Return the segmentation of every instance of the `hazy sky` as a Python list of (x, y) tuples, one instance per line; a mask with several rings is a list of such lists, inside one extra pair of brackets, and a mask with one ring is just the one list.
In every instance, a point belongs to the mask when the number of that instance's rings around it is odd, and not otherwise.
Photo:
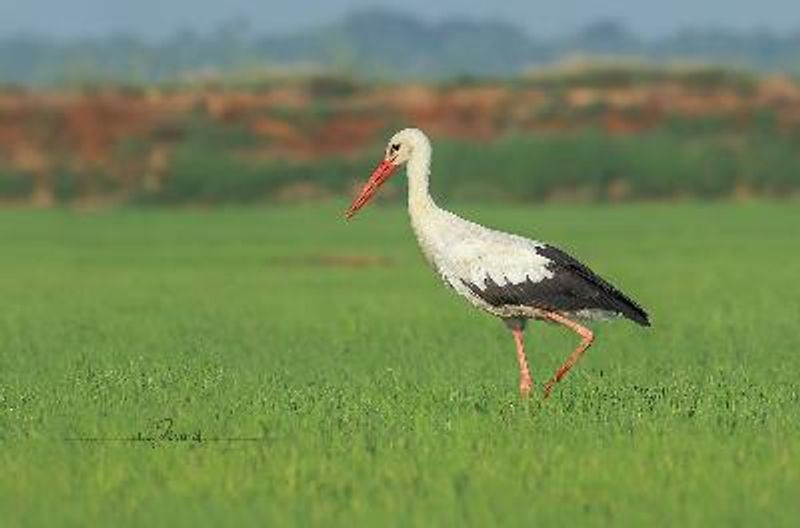
[(597, 18), (616, 18), (627, 23), (634, 29), (645, 34), (658, 35), (682, 27), (768, 28), (780, 31), (800, 30), (800, 0), (559, 0), (555, 1), (517, 0), (320, 0), (314, 1), (288, 0), (0, 0), (0, 36), (24, 32), (32, 32), (58, 36), (98, 35), (120, 30), (158, 38), (179, 28), (206, 30), (237, 17), (245, 18), (256, 32), (283, 32), (320, 25), (334, 20), (354, 8), (376, 6), (408, 11), (430, 21), (453, 15), (478, 18), (491, 17), (515, 22), (534, 35), (552, 35), (574, 30)]

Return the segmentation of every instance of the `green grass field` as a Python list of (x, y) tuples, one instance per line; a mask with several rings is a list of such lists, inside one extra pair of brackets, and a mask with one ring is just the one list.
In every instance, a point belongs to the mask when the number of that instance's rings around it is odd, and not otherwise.
[[(403, 208), (370, 207), (349, 224), (340, 219), (344, 204), (321, 207), (168, 211), (132, 210), (92, 214), (14, 210), (0, 212), (0, 512), (3, 526), (138, 526), (477, 525), (790, 526), (800, 517), (800, 337), (798, 204), (487, 207), (455, 207), (457, 211), (487, 224), (560, 244), (630, 293), (651, 311), (655, 325), (649, 331), (623, 321), (597, 325), (597, 343), (546, 404), (519, 401), (513, 344), (503, 324), (473, 309), (440, 284), (419, 255)], [(540, 385), (575, 346), (575, 337), (556, 327), (535, 323), (527, 333), (534, 376)]]

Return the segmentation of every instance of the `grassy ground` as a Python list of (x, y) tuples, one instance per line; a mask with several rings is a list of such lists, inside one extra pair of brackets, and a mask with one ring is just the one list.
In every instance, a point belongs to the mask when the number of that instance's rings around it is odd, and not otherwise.
[[(655, 326), (648, 331), (623, 322), (598, 326), (598, 343), (546, 404), (520, 402), (516, 395), (517, 374), (512, 342), (501, 323), (474, 311), (439, 284), (418, 255), (403, 209), (371, 207), (348, 225), (341, 220), (341, 207), (199, 211), (127, 211), (97, 214), (0, 211), (0, 516), (3, 526), (182, 525), (493, 525), (779, 526), (792, 524), (800, 515), (800, 409), (798, 335), (800, 251), (797, 247), (797, 205), (674, 205), (458, 209), (479, 221), (562, 244), (650, 308)], [(534, 324), (529, 337), (535, 379), (541, 383), (574, 347), (575, 338), (555, 327)]]

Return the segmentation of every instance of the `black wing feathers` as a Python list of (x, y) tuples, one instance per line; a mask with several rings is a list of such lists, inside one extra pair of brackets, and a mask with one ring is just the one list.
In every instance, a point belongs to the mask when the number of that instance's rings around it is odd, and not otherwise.
[(550, 260), (547, 267), (554, 275), (550, 278), (535, 282), (529, 279), (520, 283), (499, 284), (487, 276), (482, 286), (463, 281), (466, 286), (476, 295), (492, 306), (526, 306), (555, 311), (569, 312), (590, 309), (598, 309), (618, 313), (644, 326), (650, 326), (648, 315), (642, 307), (577, 260), (561, 250), (552, 246), (546, 245), (535, 249), (539, 254)]
[[(556, 247), (545, 245), (536, 251), (553, 262), (556, 269), (551, 268), (555, 273), (554, 279), (558, 277), (560, 271), (564, 271), (572, 277), (579, 277), (585, 281), (591, 291), (590, 297), (602, 301), (603, 305), (608, 306), (628, 318), (644, 326), (650, 326), (649, 317), (646, 311), (637, 303), (576, 259)], [(579, 287), (579, 291), (584, 289)]]

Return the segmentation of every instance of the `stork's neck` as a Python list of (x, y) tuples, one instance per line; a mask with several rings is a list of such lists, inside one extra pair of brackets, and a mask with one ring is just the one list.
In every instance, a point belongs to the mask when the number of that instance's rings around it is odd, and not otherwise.
[(431, 154), (431, 145), (426, 141), (421, 141), (416, 145), (407, 165), (408, 191), (408, 206), (410, 215), (413, 220), (417, 219), (436, 210), (437, 208), (429, 192), (429, 181)]
[(421, 132), (417, 130), (415, 145), (407, 164), (408, 188), (408, 207), (412, 227), (421, 249), (426, 258), (436, 269), (440, 269), (440, 257), (445, 246), (452, 241), (453, 228), (459, 225), (461, 219), (437, 206), (429, 193), (429, 179), (431, 156), (431, 146), (426, 136)]

